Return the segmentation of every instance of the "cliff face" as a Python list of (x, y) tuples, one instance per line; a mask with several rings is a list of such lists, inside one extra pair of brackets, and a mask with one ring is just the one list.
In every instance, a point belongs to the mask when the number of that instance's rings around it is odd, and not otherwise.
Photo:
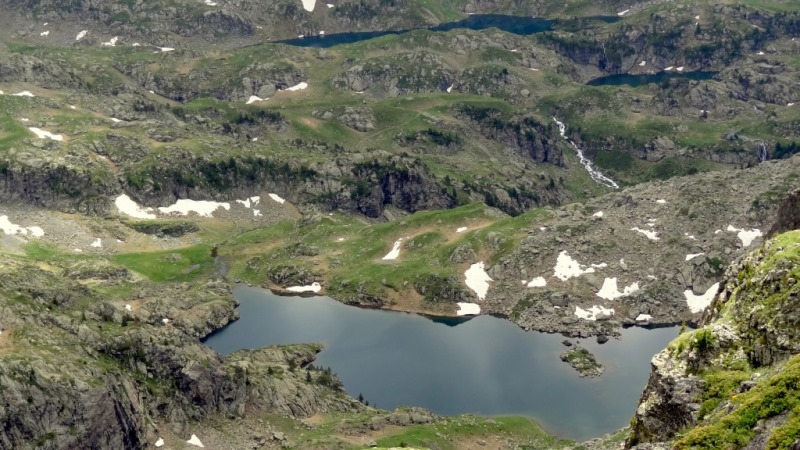
[(28, 263), (11, 260), (0, 263), (0, 396), (0, 448), (146, 448), (161, 434), (157, 424), (168, 424), (171, 432), (188, 439), (190, 425), (218, 413), (227, 417), (242, 417), (246, 410), (267, 410), (296, 417), (306, 417), (322, 411), (361, 411), (363, 405), (339, 391), (335, 382), (318, 382), (316, 372), (296, 369), (308, 365), (321, 348), (309, 344), (239, 352), (224, 359), (198, 340), (235, 319), (234, 302), (227, 284), (220, 282), (161, 284), (137, 283), (132, 294), (110, 297), (83, 286), (90, 278), (95, 289), (100, 271), (109, 274), (99, 278), (101, 285), (112, 290), (133, 276), (124, 269), (67, 271), (68, 277), (60, 276), (61, 267), (50, 266), (46, 271)]
[(700, 328), (682, 334), (653, 359), (651, 375), (632, 423), (632, 431), (627, 443), (628, 447), (651, 448), (649, 442), (681, 449), (744, 448), (788, 449), (800, 446), (800, 417), (796, 409), (800, 403), (797, 386), (800, 378), (800, 310), (797, 306), (800, 293), (800, 229), (776, 236), (760, 249), (731, 265), (715, 299), (706, 311)]

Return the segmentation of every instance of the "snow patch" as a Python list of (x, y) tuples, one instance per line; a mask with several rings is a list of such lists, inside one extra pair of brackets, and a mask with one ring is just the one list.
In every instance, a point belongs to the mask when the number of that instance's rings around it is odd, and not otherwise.
[(445, 90), (449, 93), (451, 92), (454, 86), (454, 84), (452, 84)]
[(631, 9), (627, 9), (623, 11), (617, 13), (618, 16), (622, 17), (626, 15), (630, 10)]
[(737, 237), (741, 240), (743, 247), (748, 247), (752, 243), (754, 239), (764, 235), (759, 229), (753, 229), (749, 230), (736, 228), (729, 224), (726, 231), (737, 232)]
[(103, 46), (115, 47), (119, 39), (119, 37), (115, 36), (108, 41), (101, 44)]
[(37, 226), (25, 227), (12, 223), (7, 215), (2, 215), (0, 218), (0, 230), (7, 235), (26, 235), (30, 234), (34, 237), (40, 237), (44, 236), (44, 232), (42, 228)]
[(458, 308), (457, 314), (458, 316), (479, 315), (480, 313), (480, 305), (473, 303), (462, 302), (457, 303)]
[(213, 0), (204, 0), (205, 5), (210, 6), (217, 6), (217, 3), (212, 1)]
[(457, 228), (456, 231), (457, 233), (461, 233), (467, 230), (468, 228), (464, 226)]
[(302, 2), (303, 8), (307, 11), (311, 12), (315, 9), (316, 0), (301, 0)]
[(685, 261), (689, 261), (697, 257), (701, 256), (705, 254), (705, 253), (700, 252), (702, 253), (692, 254), (690, 254), (686, 255), (685, 260)]
[(265, 101), (269, 99), (263, 99), (257, 96), (253, 95), (251, 96), (250, 96), (246, 103), (247, 104), (251, 104), (256, 102)]
[(319, 282), (314, 282), (310, 285), (304, 286), (294, 286), (286, 288), (286, 290), (291, 292), (302, 293), (311, 292), (316, 293), (321, 290), (321, 286)]
[(157, 47), (162, 53), (174, 51), (175, 50), (174, 48), (166, 47)]
[(29, 91), (25, 90), (15, 94), (11, 94), (14, 96), (25, 97), (34, 97), (36, 96)]
[(599, 211), (595, 213), (594, 212), (593, 217), (603, 218), (602, 217), (604, 216), (604, 212), (603, 211)]
[(546, 286), (547, 282), (546, 281), (543, 277), (539, 276), (531, 280), (527, 283), (527, 287), (542, 287)]
[(254, 217), (258, 217), (263, 216), (260, 211), (260, 210), (257, 209), (253, 209), (253, 213)]
[(45, 37), (49, 36), (49, 30), (47, 31), (45, 31), (41, 33), (40, 34), (41, 37)]
[(673, 66), (668, 66), (670, 67), (667, 67), (663, 70), (666, 71), (671, 71), (673, 68)]
[(102, 248), (102, 242), (101, 238), (96, 238), (90, 245), (91, 247), (96, 248)]
[(638, 322), (649, 322), (652, 318), (652, 316), (648, 314), (640, 314), (636, 317), (635, 321)]
[(164, 438), (160, 438), (155, 442), (154, 446), (158, 448), (162, 447), (166, 444), (165, 443), (163, 439)]
[(577, 306), (574, 315), (579, 318), (591, 321), (595, 321), (599, 318), (606, 318), (614, 314), (614, 309), (608, 309), (598, 305), (594, 305), (587, 310), (585, 310)]
[(158, 208), (161, 213), (168, 214), (177, 213), (185, 216), (192, 212), (194, 212), (200, 216), (205, 217), (212, 217), (212, 213), (221, 207), (226, 210), (230, 210), (230, 204), (226, 202), (203, 201), (199, 201), (188, 199), (179, 199), (172, 206)]
[(704, 293), (700, 295), (696, 295), (691, 289), (684, 290), (684, 294), (689, 308), (692, 313), (698, 313), (703, 311), (712, 301), (719, 287), (719, 281), (713, 285)]
[(403, 238), (401, 238), (394, 242), (394, 243), (392, 248), (390, 252), (385, 255), (382, 259), (383, 260), (396, 260), (399, 255), (400, 251), (400, 247), (403, 240)]
[(29, 127), (29, 130), (34, 133), (37, 137), (41, 139), (46, 138), (57, 141), (63, 141), (63, 135), (59, 134), (54, 134), (36, 127)]
[(472, 264), (470, 268), (465, 271), (465, 282), (468, 287), (474, 291), (480, 300), (484, 300), (489, 288), (489, 281), (493, 281), (485, 271), (483, 262), (477, 262), (479, 263)]
[(639, 290), (638, 282), (635, 282), (630, 285), (623, 288), (623, 291), (619, 291), (617, 284), (617, 277), (612, 278), (605, 278), (602, 288), (596, 295), (601, 298), (608, 300), (613, 300), (617, 298), (627, 296)]
[(679, 67), (678, 68), (677, 66), (676, 71), (681, 72), (684, 70), (684, 67), (682, 66)]
[(126, 194), (122, 194), (115, 199), (115, 204), (119, 212), (135, 218), (144, 219), (155, 219), (156, 215), (151, 213), (152, 208), (143, 208), (134, 201)]
[(655, 203), (661, 204), (665, 204), (667, 203), (665, 199), (659, 199), (655, 201), (657, 202)]
[(685, 232), (684, 235), (685, 236), (689, 239), (694, 240), (696, 240), (696, 237), (693, 235), (691, 235), (687, 232)]
[(204, 446), (197, 436), (194, 434), (192, 434), (190, 439), (186, 441), (188, 444), (199, 447), (204, 448)]
[(77, 35), (75, 39), (75, 41), (79, 41), (85, 37), (88, 33), (88, 30), (81, 30)]
[(641, 61), (639, 64), (639, 66), (644, 67), (646, 65), (646, 61)]
[(336, 6), (333, 4), (328, 3), (325, 5), (329, 8), (333, 8)]
[(294, 91), (303, 90), (307, 88), (309, 84), (305, 82), (301, 82), (296, 85), (289, 87), (284, 90), (289, 91)]
[(655, 241), (661, 239), (657, 236), (657, 232), (652, 230), (641, 229), (637, 227), (634, 227), (629, 230), (634, 231), (636, 231), (643, 234), (649, 239)]
[(556, 264), (554, 268), (554, 276), (563, 281), (588, 273), (594, 273), (596, 268), (600, 268), (608, 266), (604, 263), (598, 264), (593, 264), (590, 266), (586, 266), (579, 263), (568, 255), (566, 251), (563, 251), (558, 255)]
[(268, 194), (271, 199), (280, 204), (284, 204), (285, 203), (285, 199), (273, 193), (270, 193)]
[(124, 307), (125, 310), (130, 312), (131, 310), (132, 312), (132, 305), (128, 304), (127, 303)]

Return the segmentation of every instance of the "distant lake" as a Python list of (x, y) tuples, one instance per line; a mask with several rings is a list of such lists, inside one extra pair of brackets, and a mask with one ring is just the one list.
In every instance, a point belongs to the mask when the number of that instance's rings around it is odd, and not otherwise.
[(613, 86), (626, 85), (636, 87), (651, 83), (658, 83), (665, 79), (682, 78), (693, 80), (710, 80), (719, 72), (713, 71), (705, 71), (671, 72), (662, 71), (654, 74), (640, 74), (636, 75), (628, 74), (617, 74), (600, 77), (589, 81), (587, 84), (594, 86)]
[[(326, 48), (337, 45), (354, 43), (387, 35), (397, 35), (420, 29), (424, 29), (436, 32), (444, 32), (459, 29), (484, 30), (491, 28), (496, 28), (506, 32), (521, 35), (529, 35), (552, 30), (559, 20), (528, 17), (490, 14), (475, 14), (458, 21), (450, 22), (427, 28), (377, 31), (340, 33), (318, 36), (309, 36), (279, 41), (284, 44), (303, 47)], [(621, 18), (614, 16), (593, 16), (585, 19), (600, 21), (607, 23), (615, 22)]]
[(425, 407), (443, 415), (470, 413), (489, 416), (520, 415), (534, 418), (548, 430), (565, 438), (583, 440), (616, 430), (629, 423), (648, 378), (651, 357), (677, 335), (677, 327), (654, 329), (633, 328), (622, 330), (622, 339), (599, 345), (592, 339), (580, 340), (606, 367), (606, 374), (596, 379), (584, 379), (558, 357), (565, 349), (564, 336), (524, 331), (510, 321), (483, 315), (472, 319), (431, 319), (415, 314), (355, 308), (325, 297), (279, 297), (264, 289), (238, 286), (233, 293), (241, 303), (239, 310), (241, 318), (208, 338), (205, 343), (223, 355), (245, 348), (260, 348), (268, 345), (318, 342), (326, 345), (314, 363), (317, 367), (330, 367), (341, 379), (347, 392), (354, 396), (361, 394), (372, 404), (385, 410), (404, 405)]

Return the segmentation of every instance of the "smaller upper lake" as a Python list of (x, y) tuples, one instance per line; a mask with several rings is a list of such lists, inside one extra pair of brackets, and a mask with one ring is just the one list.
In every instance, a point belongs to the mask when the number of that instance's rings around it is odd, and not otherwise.
[(325, 297), (280, 297), (262, 289), (237, 285), (234, 294), (240, 302), (240, 319), (209, 337), (205, 343), (224, 355), (245, 348), (260, 348), (268, 345), (319, 342), (325, 345), (314, 364), (320, 367), (330, 367), (339, 376), (348, 392), (355, 397), (360, 393), (372, 404), (387, 410), (404, 405), (428, 408), (440, 414), (521, 415), (535, 418), (547, 429), (563, 437), (580, 440), (596, 437), (625, 426), (634, 412), (649, 374), (651, 357), (677, 335), (677, 327), (654, 329), (634, 328), (623, 330), (621, 340), (599, 345), (592, 339), (580, 340), (606, 367), (606, 373), (598, 379), (584, 379), (558, 357), (564, 350), (564, 336), (524, 331), (509, 321), (489, 316), (480, 316), (473, 319), (430, 319), (419, 315), (351, 307)]
[[(529, 35), (552, 30), (559, 21), (554, 19), (547, 19), (530, 17), (489, 14), (476, 14), (455, 22), (450, 22), (427, 28), (377, 31), (337, 33), (327, 35), (311, 36), (278, 41), (284, 44), (303, 47), (320, 48), (328, 48), (336, 45), (353, 43), (388, 35), (397, 35), (420, 29), (437, 32), (444, 32), (456, 29), (484, 30), (491, 28), (496, 28), (503, 31), (519, 35)], [(585, 19), (600, 21), (608, 23), (621, 19), (615, 16), (593, 16)]]
[(659, 83), (664, 80), (676, 78), (695, 80), (711, 80), (719, 72), (713, 71), (699, 71), (677, 72), (671, 72), (663, 71), (653, 74), (616, 74), (599, 77), (591, 80), (586, 84), (594, 86), (614, 86), (627, 85), (633, 87), (638, 87), (646, 84)]

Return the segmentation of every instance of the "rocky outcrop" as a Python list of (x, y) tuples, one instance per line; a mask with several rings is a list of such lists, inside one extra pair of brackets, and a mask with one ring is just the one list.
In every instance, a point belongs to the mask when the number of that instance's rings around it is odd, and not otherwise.
[(323, 411), (361, 411), (365, 406), (343, 394), (331, 374), (321, 378), (300, 369), (309, 365), (321, 347), (301, 345), (240, 352), (223, 358), (198, 340), (235, 319), (234, 302), (227, 284), (213, 280), (194, 286), (188, 283), (152, 285), (142, 281), (135, 284), (131, 297), (108, 298), (84, 287), (79, 281), (86, 278), (113, 286), (120, 274), (108, 268), (69, 267), (69, 279), (23, 263), (3, 261), (0, 274), (0, 386), (3, 401), (0, 410), (0, 448), (124, 448), (147, 448), (158, 434), (158, 423), (169, 425), (176, 435), (189, 437), (187, 424), (218, 414), (238, 418), (255, 409), (303, 418)]
[(575, 346), (565, 351), (560, 355), (560, 359), (568, 364), (579, 373), (580, 377), (596, 377), (602, 375), (604, 371), (603, 365), (597, 362), (597, 361), (593, 354), (583, 347)]
[(800, 190), (796, 190), (787, 194), (785, 198), (778, 208), (776, 220), (769, 232), (769, 236), (792, 230), (800, 229)]
[[(665, 349), (653, 358), (651, 375), (632, 423), (628, 446), (644, 443), (674, 442), (671, 448), (719, 448), (733, 442), (741, 448), (768, 448), (792, 426), (785, 420), (794, 403), (775, 403), (775, 399), (788, 395), (780, 392), (786, 380), (797, 376), (797, 355), (800, 351), (800, 319), (794, 299), (798, 294), (798, 286), (795, 280), (798, 274), (800, 231), (792, 231), (775, 237), (758, 250), (734, 263), (727, 269), (724, 282), (713, 303), (706, 309), (699, 329), (682, 334)], [(732, 434), (730, 423), (742, 424)]]

